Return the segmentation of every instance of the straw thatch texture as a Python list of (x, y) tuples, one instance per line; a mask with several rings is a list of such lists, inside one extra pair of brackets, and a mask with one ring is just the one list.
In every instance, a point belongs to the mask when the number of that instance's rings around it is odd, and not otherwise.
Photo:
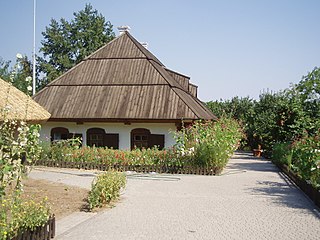
[(15, 120), (23, 120), (29, 122), (33, 122), (33, 123), (45, 121), (50, 118), (50, 113), (48, 112), (42, 107), (28, 96), (13, 86), (9, 83), (1, 79), (0, 80), (0, 121), (4, 121), (4, 119)]

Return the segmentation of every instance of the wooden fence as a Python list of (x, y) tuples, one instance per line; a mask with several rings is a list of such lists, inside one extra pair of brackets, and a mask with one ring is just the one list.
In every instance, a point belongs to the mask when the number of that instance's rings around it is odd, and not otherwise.
[(105, 171), (109, 170), (126, 171), (133, 171), (145, 173), (154, 172), (160, 173), (181, 174), (186, 174), (209, 175), (216, 175), (221, 173), (222, 169), (217, 167), (206, 167), (184, 166), (177, 166), (155, 165), (110, 165), (93, 163), (79, 162), (56, 161), (44, 160), (40, 160), (36, 162), (36, 165), (41, 166), (53, 167), (68, 168), (84, 169), (89, 170), (98, 170)]
[(12, 240), (48, 240), (55, 237), (55, 217), (54, 215), (50, 217), (48, 221), (44, 226), (38, 227), (33, 231), (29, 230), (23, 232), (18, 234), (16, 237), (12, 238)]

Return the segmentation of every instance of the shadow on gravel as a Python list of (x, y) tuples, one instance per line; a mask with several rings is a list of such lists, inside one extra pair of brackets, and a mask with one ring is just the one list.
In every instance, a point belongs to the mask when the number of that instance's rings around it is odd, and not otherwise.
[(138, 173), (134, 174), (127, 174), (127, 179), (143, 180), (160, 181), (179, 181), (182, 180), (178, 177), (169, 176), (165, 175), (155, 174), (143, 174)]
[(253, 162), (244, 162), (234, 163), (234, 162), (228, 165), (228, 169), (233, 169), (251, 171), (272, 172), (279, 172), (278, 168), (270, 162), (266, 160), (260, 159), (262, 160), (258, 160), (255, 158)]
[(305, 194), (299, 189), (281, 172), (279, 172), (280, 177), (285, 181), (284, 183), (280, 182), (268, 181), (257, 181), (258, 187), (249, 189), (253, 195), (260, 195), (267, 196), (270, 202), (281, 205), (284, 205), (290, 208), (302, 209), (303, 210), (308, 211), (313, 213), (313, 215), (320, 219), (320, 215), (318, 209)]
[(37, 168), (34, 170), (45, 172), (50, 172), (59, 174), (70, 175), (84, 177), (94, 177), (98, 175), (98, 173), (97, 172), (93, 173), (82, 173), (67, 171), (63, 171), (61, 168), (60, 171), (55, 171), (47, 169), (44, 170), (39, 168)]

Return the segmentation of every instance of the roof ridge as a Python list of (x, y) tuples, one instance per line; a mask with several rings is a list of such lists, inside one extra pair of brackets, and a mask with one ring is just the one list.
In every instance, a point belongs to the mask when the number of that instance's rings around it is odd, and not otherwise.
[(143, 46), (142, 46), (140, 42), (133, 37), (129, 32), (125, 32), (124, 34), (121, 35), (125, 35), (126, 34), (131, 40), (138, 48), (143, 55), (145, 55), (148, 60), (151, 60), (158, 63), (159, 65), (164, 66), (158, 58), (154, 55), (147, 49)]
[[(129, 33), (125, 32), (100, 48), (88, 56), (76, 65), (51, 82), (35, 95), (34, 99), (45, 106), (52, 111), (52, 118), (66, 117), (70, 118), (95, 116), (96, 118), (111, 116), (118, 118), (126, 117), (133, 118), (145, 117), (151, 119), (161, 117), (175, 119), (180, 116), (192, 119), (215, 119), (213, 113), (206, 108), (203, 103), (189, 92), (189, 87), (185, 88), (185, 82), (178, 81), (179, 77), (176, 80), (176, 75), (184, 77), (190, 85), (190, 77), (184, 75), (167, 68), (148, 50)], [(98, 103), (95, 103), (92, 108), (88, 109), (89, 103), (93, 100), (92, 96), (98, 94)], [(75, 110), (74, 103), (84, 100), (86, 104), (79, 109), (81, 110)], [(155, 93), (157, 97), (161, 95), (161, 99), (154, 99), (155, 103), (148, 103), (148, 99), (141, 102), (140, 98), (153, 99)], [(113, 96), (121, 105), (111, 105), (111, 98), (108, 96)], [(164, 110), (168, 104), (173, 112)], [(148, 113), (147, 109), (152, 107), (152, 114)], [(86, 86), (92, 87), (87, 91)], [(130, 96), (125, 96), (128, 92)], [(130, 101), (129, 106), (125, 106)], [(140, 104), (143, 108), (139, 109)], [(119, 85), (119, 89), (115, 88)], [(138, 94), (133, 96), (134, 93)]]
[(123, 36), (123, 35), (124, 34), (120, 35), (117, 37), (116, 37), (110, 41), (106, 43), (95, 51), (86, 57), (81, 61), (83, 61), (87, 60), (91, 58), (91, 56), (95, 55), (95, 54), (104, 48), (108, 45), (112, 43), (117, 40)]
[(115, 83), (100, 83), (96, 84), (92, 83), (86, 83), (84, 84), (52, 84), (49, 86), (56, 86), (54, 87), (61, 86), (166, 86), (169, 84), (159, 83), (132, 83), (128, 84), (122, 83), (119, 84)]
[[(195, 99), (190, 93), (190, 92), (185, 90), (177, 81), (172, 78), (172, 76), (167, 73), (166, 68), (165, 68), (161, 66), (156, 66), (152, 63), (151, 63), (159, 73), (165, 80), (169, 85), (170, 87), (178, 96), (188, 107), (198, 118), (200, 118), (199, 115), (195, 109), (186, 102), (186, 100), (179, 92), (175, 91), (175, 87), (177, 89), (179, 89), (188, 95), (192, 98)], [(204, 108), (203, 104), (200, 104), (197, 98), (196, 104), (201, 106), (202, 109), (207, 113), (208, 113), (208, 109)], [(170, 83), (171, 81), (172, 80), (175, 84)], [(161, 71), (162, 70), (164, 71)]]
[(188, 78), (190, 81), (191, 78), (190, 77), (179, 72), (173, 70), (166, 67), (165, 66), (165, 70), (176, 74), (181, 76), (184, 77)]

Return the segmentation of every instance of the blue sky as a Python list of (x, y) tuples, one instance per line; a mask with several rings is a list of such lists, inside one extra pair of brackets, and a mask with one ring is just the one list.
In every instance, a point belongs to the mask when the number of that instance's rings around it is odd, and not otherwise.
[[(277, 91), (289, 87), (290, 83), (297, 83), (305, 75), (315, 67), (320, 65), (320, 33), (319, 29), (320, 15), (320, 1), (316, 0), (207, 0), (167, 0), (157, 1), (137, 0), (133, 1), (125, 0), (37, 0), (37, 15), (36, 48), (39, 49), (42, 38), (41, 32), (49, 25), (51, 18), (58, 19), (62, 17), (71, 20), (73, 12), (81, 11), (86, 3), (90, 3), (113, 24), (117, 35), (116, 27), (122, 25), (130, 25), (132, 35), (138, 40), (149, 44), (148, 49), (161, 60), (166, 67), (190, 76), (193, 83), (199, 86), (198, 93), (199, 98), (204, 101), (223, 99), (229, 99), (235, 96), (257, 98), (260, 92), (267, 89)], [(5, 60), (14, 60), (17, 52), (31, 56), (33, 43), (33, 0), (0, 0), (1, 13), (0, 18), (1, 27), (0, 48), (0, 56)]]

